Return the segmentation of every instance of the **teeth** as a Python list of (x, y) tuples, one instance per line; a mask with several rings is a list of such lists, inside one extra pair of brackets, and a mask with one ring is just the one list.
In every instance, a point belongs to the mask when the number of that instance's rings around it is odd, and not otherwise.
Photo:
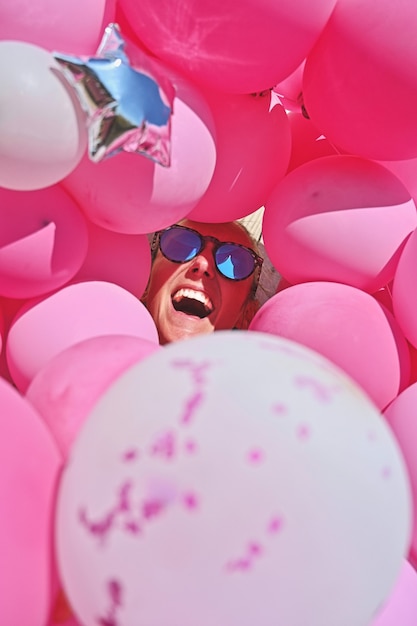
[(200, 291), (195, 290), (188, 288), (179, 289), (174, 295), (173, 300), (178, 303), (182, 298), (186, 298), (196, 300), (202, 303), (207, 309), (211, 310), (213, 309), (213, 305), (210, 299), (205, 294)]

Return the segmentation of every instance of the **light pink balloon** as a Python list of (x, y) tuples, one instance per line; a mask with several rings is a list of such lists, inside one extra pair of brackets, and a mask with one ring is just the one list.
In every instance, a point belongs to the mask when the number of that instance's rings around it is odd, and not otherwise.
[(85, 115), (75, 97), (64, 84), (58, 73), (59, 68), (57, 63), (50, 52), (41, 47), (21, 41), (0, 41), (0, 56), (8, 61), (0, 64), (0, 108), (2, 113), (0, 117), (0, 185), (9, 189), (22, 190), (40, 189), (55, 184), (65, 177), (78, 165), (87, 146), (87, 131), (85, 121)]
[(0, 624), (33, 626), (45, 623), (49, 612), (52, 589), (52, 537), (56, 492), (61, 466), (61, 458), (53, 439), (43, 422), (32, 407), (9, 383), (0, 378), (0, 500), (1, 504), (0, 527), (0, 549), (1, 557), (0, 580)]
[(71, 2), (57, 2), (53, 0), (38, 0), (34, 3), (27, 0), (15, 0), (0, 4), (0, 40), (20, 40), (41, 46), (51, 51), (58, 51), (75, 54), (83, 54), (90, 55), (94, 53), (101, 39), (103, 28), (114, 19), (116, 0), (71, 0)]
[(197, 205), (187, 216), (193, 220), (207, 222), (221, 222), (232, 221), (246, 216), (263, 205), (276, 183), (284, 176), (288, 166), (291, 143), (290, 129), (286, 112), (274, 94), (269, 91), (263, 95), (231, 95), (214, 92), (205, 92), (213, 113), (216, 129), (217, 159), (213, 177), (207, 190)]
[(318, 158), (337, 154), (337, 150), (322, 134), (311, 121), (300, 112), (290, 111), (288, 116), (291, 134), (291, 153), (288, 168), (288, 172), (307, 162)]
[(399, 577), (391, 593), (374, 620), (371, 622), (370, 626), (414, 626), (417, 622), (417, 573), (408, 561), (404, 561)]
[(417, 226), (417, 212), (415, 204), (406, 188), (391, 172), (376, 162), (356, 156), (338, 155), (315, 159), (299, 166), (278, 183), (265, 204), (263, 231), (265, 247), (274, 267), (292, 284), (307, 281), (331, 281), (342, 282), (372, 293), (392, 280), (403, 245), (407, 237)]
[[(278, 293), (263, 304), (251, 322), (250, 329), (284, 337), (293, 340), (318, 352), (340, 367), (354, 380), (360, 385), (380, 409), (383, 409), (398, 395), (402, 378), (402, 350), (398, 345), (392, 329), (393, 318), (388, 319), (384, 310), (372, 296), (356, 288), (347, 285), (331, 282), (310, 282), (291, 286)], [(410, 362), (408, 353), (404, 364), (409, 373)]]
[(417, 156), (417, 56), (415, 52), (415, 34), (417, 23), (417, 4), (410, 0), (368, 2), (364, 0), (338, 0), (331, 16), (312, 51), (308, 54), (304, 70), (303, 83), (304, 102), (311, 119), (327, 138), (347, 152), (379, 160), (408, 159)]
[(273, 91), (279, 96), (280, 101), (287, 111), (296, 112), (301, 113), (303, 101), (302, 98), (302, 85), (305, 60), (302, 62), (295, 71), (283, 80), (273, 87)]
[(410, 343), (417, 348), (417, 311), (416, 307), (417, 289), (415, 277), (417, 258), (417, 232), (415, 229), (406, 242), (397, 266), (393, 282), (392, 293), (394, 314), (404, 334)]
[(0, 295), (16, 299), (29, 298), (54, 290), (73, 278), (82, 265), (87, 255), (88, 241), (87, 223), (77, 204), (66, 191), (56, 184), (48, 188), (27, 192), (21, 192), (0, 188)]
[(131, 365), (140, 361), (160, 348), (158, 344), (136, 336), (118, 335), (106, 335), (87, 339), (65, 349), (50, 359), (43, 368), (39, 370), (32, 380), (26, 392), (26, 397), (45, 422), (53, 435), (65, 459), (82, 426), (94, 405), (107, 388)]
[(79, 621), (86, 626), (121, 624), (128, 626), (270, 626), (274, 624), (305, 626), (366, 625), (394, 585), (408, 547), (410, 524), (410, 497), (405, 466), (393, 435), (374, 404), (350, 378), (319, 355), (291, 341), (254, 332), (220, 331), (171, 344), (125, 371), (97, 402), (72, 448), (59, 488), (56, 521), (56, 551), (63, 588)]
[(189, 76), (193, 81), (221, 91), (241, 94), (262, 91), (272, 87), (292, 73), (304, 59), (314, 44), (335, 5), (335, 0), (298, 0), (297, 4), (289, 0), (262, 0), (239, 0), (200, 2), (184, 0), (118, 0), (138, 38), (158, 56)]
[(151, 267), (151, 255), (149, 241), (147, 235), (132, 235), (114, 232), (100, 227), (88, 220), (88, 249), (84, 263), (73, 279), (75, 281), (97, 280), (115, 283), (127, 290), (137, 297), (141, 298), (148, 283)]
[(7, 360), (10, 372), (17, 387), (24, 392), (35, 375), (58, 353), (75, 344), (91, 337), (119, 334), (138, 337), (158, 344), (158, 334), (152, 318), (144, 305), (128, 291), (112, 283), (101, 281), (89, 281), (67, 286), (41, 301), (34, 304), (28, 303), (19, 313), (10, 327), (6, 344)]
[[(192, 84), (169, 70), (169, 76), (173, 81), (176, 92), (171, 128), (171, 165), (165, 168), (142, 155), (124, 153), (97, 163), (93, 162), (86, 156), (62, 183), (78, 202), (89, 219), (103, 228), (126, 234), (145, 234), (168, 226), (181, 219), (194, 208), (208, 187), (215, 168), (216, 152), (212, 114), (204, 98)], [(131, 43), (129, 50), (134, 66), (134, 48)]]
[(417, 558), (417, 459), (416, 455), (417, 437), (417, 383), (413, 383), (406, 389), (402, 391), (384, 411), (384, 415), (393, 432), (402, 452), (407, 468), (412, 491), (413, 511), (413, 530), (411, 540), (411, 551)]

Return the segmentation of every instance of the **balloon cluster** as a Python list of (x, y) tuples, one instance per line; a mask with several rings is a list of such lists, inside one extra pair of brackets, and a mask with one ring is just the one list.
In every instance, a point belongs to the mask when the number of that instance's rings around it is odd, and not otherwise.
[[(203, 3), (190, 0), (39, 0), (29, 6), (25, 1), (0, 2), (0, 545), (0, 623), (9, 626), (267, 626), (278, 623), (293, 626), (414, 626), (417, 621), (417, 481), (415, 408), (417, 404), (417, 115), (416, 4), (406, 0), (212, 0)], [(247, 331), (223, 331), (161, 348), (154, 322), (141, 301), (152, 266), (148, 235), (185, 217), (210, 224), (244, 218), (264, 206), (262, 230), (266, 252), (281, 279), (277, 292), (261, 306)]]

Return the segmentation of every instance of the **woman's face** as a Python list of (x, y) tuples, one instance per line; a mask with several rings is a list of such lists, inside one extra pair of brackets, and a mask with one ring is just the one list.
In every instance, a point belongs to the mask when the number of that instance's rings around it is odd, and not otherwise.
[[(241, 281), (233, 281), (222, 276), (216, 269), (213, 253), (213, 243), (208, 241), (202, 252), (190, 261), (180, 264), (169, 261), (158, 251), (153, 263), (147, 294), (146, 305), (157, 327), (161, 345), (198, 334), (205, 334), (217, 330), (233, 328), (250, 294), (254, 278), (253, 274)], [(194, 229), (203, 235), (213, 236), (221, 241), (238, 243), (252, 248), (253, 244), (245, 231), (235, 224), (203, 224), (184, 219), (180, 224)]]

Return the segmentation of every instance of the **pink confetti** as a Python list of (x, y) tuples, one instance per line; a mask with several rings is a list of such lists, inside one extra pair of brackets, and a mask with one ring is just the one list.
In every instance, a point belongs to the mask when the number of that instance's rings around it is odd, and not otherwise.
[(117, 609), (121, 607), (122, 603), (122, 588), (120, 583), (116, 580), (112, 580), (108, 582), (107, 587), (110, 603), (110, 607), (106, 616), (98, 618), (98, 622), (99, 626), (118, 626), (116, 615)]
[(122, 461), (126, 462), (130, 462), (136, 460), (138, 456), (138, 450), (133, 448), (125, 451), (122, 456)]
[(187, 440), (184, 444), (185, 451), (190, 454), (192, 454), (196, 453), (197, 449), (197, 443), (193, 440)]
[(327, 387), (319, 381), (311, 377), (303, 376), (299, 376), (295, 378), (294, 382), (298, 387), (311, 389), (317, 400), (324, 403), (331, 401), (334, 390)]
[(198, 508), (198, 497), (193, 493), (185, 493), (183, 497), (183, 502), (185, 507), (189, 510), (194, 510)]
[(144, 502), (142, 506), (142, 512), (144, 519), (148, 520), (157, 516), (161, 514), (165, 507), (165, 503), (160, 500), (155, 499), (153, 500), (149, 500)]
[(262, 548), (260, 544), (259, 543), (253, 542), (254, 543), (250, 543), (248, 549), (250, 555), (254, 557), (259, 557), (262, 553)]
[(198, 385), (206, 384), (206, 373), (213, 364), (209, 361), (204, 361), (198, 364), (190, 359), (178, 359), (170, 363), (176, 369), (180, 368), (184, 368), (189, 369), (192, 375), (194, 383)]
[(382, 478), (385, 480), (389, 479), (391, 477), (392, 473), (391, 467), (387, 466), (385, 466), (382, 470)]
[(181, 424), (189, 424), (192, 420), (196, 411), (202, 402), (204, 398), (204, 394), (202, 391), (198, 391), (187, 400), (181, 419)]
[(288, 412), (287, 406), (281, 403), (276, 403), (272, 408), (273, 412), (280, 416), (286, 415)]
[(165, 458), (169, 460), (173, 458), (175, 454), (175, 435), (173, 431), (168, 431), (162, 435), (157, 438), (154, 442), (151, 447), (151, 455), (156, 456), (160, 456)]
[(283, 526), (283, 519), (280, 517), (275, 517), (270, 520), (268, 527), (268, 532), (271, 534), (275, 534), (281, 531)]
[(255, 448), (248, 452), (248, 460), (250, 464), (254, 464), (254, 465), (258, 464), (262, 462), (264, 458), (264, 453), (261, 449)]
[(305, 441), (309, 439), (311, 435), (311, 431), (309, 426), (305, 424), (302, 424), (298, 426), (296, 434), (297, 434), (298, 439), (302, 440), (300, 441)]

